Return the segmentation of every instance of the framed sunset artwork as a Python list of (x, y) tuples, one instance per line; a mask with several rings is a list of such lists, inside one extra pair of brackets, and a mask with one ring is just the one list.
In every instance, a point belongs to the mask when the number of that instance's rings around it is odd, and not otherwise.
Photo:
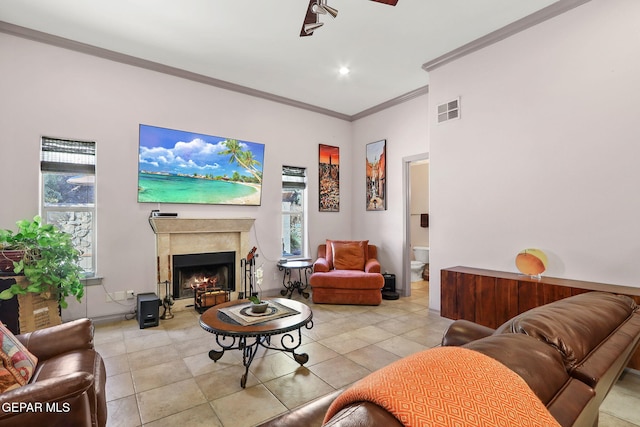
[(319, 212), (338, 212), (340, 206), (339, 171), (339, 147), (319, 144)]

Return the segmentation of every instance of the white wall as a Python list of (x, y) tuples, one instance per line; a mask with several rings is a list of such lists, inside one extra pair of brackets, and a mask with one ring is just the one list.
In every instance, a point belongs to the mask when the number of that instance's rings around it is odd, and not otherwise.
[[(352, 179), (353, 209), (352, 225), (354, 238), (368, 239), (379, 247), (379, 257), (383, 271), (396, 274), (396, 283), (398, 290), (403, 289), (404, 281), (403, 250), (404, 242), (403, 219), (404, 215), (403, 158), (428, 152), (428, 102), (430, 95), (426, 94), (354, 122), (353, 127), (353, 175)], [(365, 160), (366, 144), (386, 138), (387, 168), (387, 211), (366, 211), (365, 200)]]
[[(155, 237), (146, 220), (151, 209), (176, 212), (182, 217), (226, 218), (239, 217), (257, 218), (251, 241), (259, 247), (259, 264), (264, 262), (265, 274), (264, 291), (281, 287), (282, 275), (274, 265), (280, 254), (281, 168), (283, 164), (308, 167), (309, 176), (310, 256), (315, 257), (317, 244), (326, 239), (327, 231), (350, 238), (352, 234), (352, 180), (348, 165), (352, 162), (351, 123), (315, 113), (134, 67), (7, 35), (0, 34), (0, 146), (2, 190), (1, 228), (13, 228), (17, 219), (34, 217), (39, 210), (39, 144), (41, 135), (97, 141), (97, 237), (98, 275), (103, 277), (103, 287), (91, 286), (82, 305), (73, 307), (66, 317), (97, 317), (133, 311), (133, 304), (105, 303), (104, 289), (110, 292), (132, 289), (136, 292), (156, 292)], [(137, 173), (138, 127), (140, 123), (259, 142), (266, 144), (263, 193), (261, 207), (188, 205), (155, 205), (137, 203)], [(318, 213), (318, 147), (319, 143), (341, 147), (341, 204), (339, 213)]]
[(640, 38), (637, 33), (640, 2), (633, 0), (594, 0), (567, 13), (489, 47), (430, 72), (430, 118), (435, 124), (435, 106), (461, 95), (462, 119), (431, 126), (430, 140), (431, 178), (431, 281), (430, 306), (436, 309), (440, 304), (439, 270), (443, 268), (460, 265), (516, 272), (514, 261), (517, 252), (528, 247), (538, 247), (550, 256), (547, 275), (551, 276), (640, 287), (639, 166), (640, 104), (637, 99), (640, 88)]

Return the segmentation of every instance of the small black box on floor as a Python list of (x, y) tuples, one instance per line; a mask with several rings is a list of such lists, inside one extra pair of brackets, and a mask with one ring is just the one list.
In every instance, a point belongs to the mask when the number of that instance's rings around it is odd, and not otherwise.
[(384, 280), (384, 286), (382, 290), (382, 298), (388, 300), (394, 300), (399, 299), (399, 295), (396, 291), (396, 279), (395, 274), (387, 273), (383, 274)]
[(159, 324), (159, 313), (160, 301), (155, 293), (142, 293), (137, 295), (137, 318), (141, 329), (158, 326)]

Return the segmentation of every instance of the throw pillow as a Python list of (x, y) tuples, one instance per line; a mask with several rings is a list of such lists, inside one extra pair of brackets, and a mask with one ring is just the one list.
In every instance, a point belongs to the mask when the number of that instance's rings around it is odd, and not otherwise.
[(20, 385), (15, 378), (13, 374), (6, 369), (1, 363), (0, 366), (0, 394), (20, 387)]
[(326, 240), (326, 245), (325, 256), (329, 264), (329, 270), (336, 268), (333, 263), (334, 259), (332, 244), (335, 243), (341, 244), (342, 243), (358, 243), (362, 244), (364, 249), (365, 263), (368, 259), (368, 240), (359, 241), (341, 240)]
[(363, 242), (346, 242), (342, 243), (336, 242), (332, 242), (333, 263), (337, 270), (364, 270), (365, 260), (365, 250)]
[(30, 353), (22, 343), (0, 322), (0, 359), (2, 359), (4, 366), (15, 378), (19, 385), (24, 385), (28, 383), (34, 372), (38, 361), (37, 357)]

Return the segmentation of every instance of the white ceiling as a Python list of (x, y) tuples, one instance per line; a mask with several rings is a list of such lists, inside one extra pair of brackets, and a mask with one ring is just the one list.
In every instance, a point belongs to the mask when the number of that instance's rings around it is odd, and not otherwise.
[[(0, 0), (0, 21), (173, 67), (300, 102), (348, 116), (352, 116), (428, 85), (428, 73), (421, 68), (423, 64), (553, 4), (559, 0), (400, 0), (395, 7), (364, 0), (328, 0), (329, 5), (340, 11), (336, 19), (324, 14), (321, 19), (325, 24), (310, 37), (298, 37), (309, 0)], [(338, 70), (343, 65), (352, 69), (348, 77), (340, 76)]]

